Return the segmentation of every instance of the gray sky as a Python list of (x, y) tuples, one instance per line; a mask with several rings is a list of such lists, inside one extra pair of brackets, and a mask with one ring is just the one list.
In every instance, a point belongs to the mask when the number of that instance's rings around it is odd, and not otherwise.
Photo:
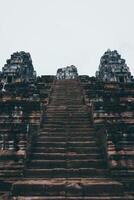
[(134, 0), (0, 0), (0, 67), (1, 69), (10, 55), (14, 52), (23, 50), (31, 54), (35, 70), (37, 71), (38, 75), (43, 74), (55, 74), (57, 69), (58, 68), (74, 64), (78, 69), (79, 74), (86, 74), (92, 76), (98, 68), (100, 58), (109, 47), (112, 50), (117, 49), (126, 60), (133, 75), (134, 73)]

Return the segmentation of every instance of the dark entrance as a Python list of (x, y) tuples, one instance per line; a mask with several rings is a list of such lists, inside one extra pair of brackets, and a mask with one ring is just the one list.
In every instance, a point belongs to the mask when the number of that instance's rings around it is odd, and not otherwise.
[(122, 76), (119, 77), (119, 82), (124, 83), (124, 77)]
[(8, 84), (9, 83), (12, 83), (12, 76), (9, 76), (7, 79)]

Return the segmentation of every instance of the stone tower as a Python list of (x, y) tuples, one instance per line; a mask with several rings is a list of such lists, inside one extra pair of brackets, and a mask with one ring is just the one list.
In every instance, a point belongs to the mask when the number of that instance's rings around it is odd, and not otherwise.
[(120, 82), (124, 83), (126, 82), (130, 82), (132, 81), (132, 77), (128, 67), (126, 63), (125, 59), (122, 59), (121, 56), (116, 50), (112, 51), (109, 48), (100, 59), (99, 71), (96, 72), (96, 77), (97, 77), (105, 82)]
[(36, 72), (34, 70), (31, 57), (30, 54), (23, 51), (19, 52), (17, 52), (12, 54), (10, 59), (7, 60), (7, 62), (2, 69), (2, 81), (5, 83), (25, 82), (28, 82), (36, 77)]
[(59, 68), (57, 71), (57, 73), (56, 78), (59, 79), (76, 79), (78, 76), (77, 68), (75, 66), (71, 65), (72, 66), (68, 66), (64, 68)]

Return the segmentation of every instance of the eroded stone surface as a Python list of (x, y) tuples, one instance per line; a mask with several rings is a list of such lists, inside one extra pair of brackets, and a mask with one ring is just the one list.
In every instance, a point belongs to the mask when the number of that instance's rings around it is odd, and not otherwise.
[(72, 66), (68, 66), (64, 68), (59, 68), (57, 71), (57, 73), (56, 78), (61, 80), (66, 79), (77, 79), (78, 78), (78, 74), (77, 69), (75, 66), (71, 65)]
[(107, 50), (101, 58), (99, 67), (99, 71), (96, 72), (96, 76), (100, 79), (106, 82), (120, 82), (124, 83), (127, 82), (131, 82), (132, 80), (131, 74), (129, 70), (129, 68), (126, 63), (125, 59), (122, 59), (121, 56), (116, 50), (112, 51), (110, 49), (108, 50)]

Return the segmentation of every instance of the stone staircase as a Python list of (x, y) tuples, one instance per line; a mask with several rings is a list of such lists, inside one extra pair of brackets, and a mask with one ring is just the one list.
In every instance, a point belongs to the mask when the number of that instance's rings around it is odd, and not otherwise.
[(90, 121), (90, 114), (85, 104), (81, 89), (78, 80), (56, 80), (53, 89), (50, 99), (50, 103), (44, 116), (44, 123), (40, 132), (36, 143), (33, 148), (33, 152), (30, 160), (27, 164), (24, 174), (24, 178), (19, 181), (17, 181), (13, 184), (11, 192), (11, 199), (16, 200), (30, 200), (34, 199), (55, 200), (85, 200), (83, 199), (89, 200), (94, 199), (98, 200), (117, 199), (124, 200), (133, 199), (133, 196), (125, 194), (123, 185), (119, 182), (109, 178), (109, 173), (107, 167), (106, 162), (101, 153), (99, 147), (96, 143), (96, 139), (95, 130)]

